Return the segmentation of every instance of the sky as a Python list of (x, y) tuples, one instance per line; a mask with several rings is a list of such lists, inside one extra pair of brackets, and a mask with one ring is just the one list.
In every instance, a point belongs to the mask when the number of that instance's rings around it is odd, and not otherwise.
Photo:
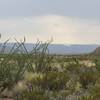
[(42, 41), (47, 41), (53, 39), (53, 43), (60, 44), (100, 44), (100, 15), (99, 11), (100, 7), (100, 0), (0, 0), (0, 32), (2, 36), (0, 40), (1, 43), (9, 38), (10, 38), (10, 42), (14, 42), (15, 41), (14, 38), (16, 38), (18, 40), (23, 40), (24, 37), (26, 37), (26, 41), (29, 43), (33, 43), (34, 42), (38, 39)]

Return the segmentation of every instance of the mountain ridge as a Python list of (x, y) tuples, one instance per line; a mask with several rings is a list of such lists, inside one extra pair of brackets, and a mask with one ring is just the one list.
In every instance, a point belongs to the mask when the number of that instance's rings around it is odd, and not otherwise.
[[(50, 54), (59, 54), (64, 55), (79, 54), (84, 54), (93, 52), (97, 47), (100, 47), (100, 45), (97, 45), (93, 44), (94, 45), (90, 44), (86, 45), (88, 44), (81, 44), (83, 45), (79, 44), (66, 45), (64, 44), (50, 44), (48, 47)], [(25, 43), (25, 46), (29, 52), (30, 51), (33, 49), (33, 45), (35, 45), (35, 43), (31, 44), (33, 43)], [(6, 52), (8, 52), (12, 47), (14, 43), (8, 43), (6, 44), (7, 48), (6, 46)]]

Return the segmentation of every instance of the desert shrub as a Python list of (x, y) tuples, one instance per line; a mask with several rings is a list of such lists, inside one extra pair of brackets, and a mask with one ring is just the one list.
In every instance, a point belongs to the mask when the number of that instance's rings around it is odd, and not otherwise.
[(98, 71), (94, 68), (81, 67), (80, 69), (80, 73), (78, 74), (79, 76), (79, 82), (82, 84), (83, 88), (87, 89), (88, 85), (90, 84), (94, 85), (96, 81), (99, 77), (99, 75)]
[(99, 100), (100, 98), (100, 77), (96, 82), (95, 84), (90, 90), (91, 95), (92, 99), (90, 100)]
[(33, 61), (32, 62), (34, 63), (35, 67), (35, 72), (42, 72), (49, 71), (51, 66), (50, 65), (53, 59), (53, 56), (50, 56), (49, 53), (48, 47), (50, 43), (51, 42), (43, 43), (40, 41), (38, 41), (34, 46), (32, 52), (31, 50), (31, 54), (33, 58), (32, 59)]
[(66, 86), (67, 81), (69, 80), (69, 76), (65, 73), (59, 72), (49, 72), (47, 73), (46, 73), (42, 81), (42, 85), (41, 83), (42, 88), (52, 90), (61, 90), (65, 88)]
[(40, 76), (33, 78), (33, 80), (31, 82), (32, 85), (35, 86), (39, 87), (45, 90), (56, 91), (64, 89), (66, 86), (66, 84), (69, 79), (68, 75), (66, 73), (58, 72), (48, 72), (46, 73), (41, 76)]
[(80, 66), (76, 64), (69, 64), (69, 65), (65, 67), (65, 72), (70, 72), (72, 74), (76, 74), (77, 75), (80, 71)]
[[(48, 71), (50, 66), (50, 64), (52, 60), (52, 56), (50, 56), (49, 57), (47, 48), (49, 44), (50, 43), (42, 43), (38, 41), (39, 42), (35, 45), (34, 46), (32, 51), (28, 52), (27, 48), (25, 47), (24, 40), (23, 42), (19, 42), (17, 41), (12, 47), (10, 51), (7, 53), (4, 52), (5, 50), (5, 46), (7, 42), (5, 42), (3, 47), (4, 49), (0, 50), (2, 51), (0, 55), (0, 96), (4, 90), (7, 89), (8, 89), (12, 90), (15, 85), (20, 81), (24, 79), (24, 73), (27, 72), (41, 72), (43, 73), (44, 71)], [(33, 68), (33, 64), (35, 64), (35, 69)]]
[(94, 61), (96, 65), (96, 68), (99, 72), (100, 70), (100, 57), (96, 57), (94, 60)]
[(11, 54), (3, 54), (2, 53), (3, 57), (1, 57), (0, 66), (0, 94), (2, 94), (2, 92), (6, 89), (11, 90), (14, 86), (15, 85), (19, 82), (18, 81), (22, 80), (23, 78), (24, 73), (28, 66), (28, 64), (26, 64), (27, 60), (27, 57), (25, 57), (25, 54), (9, 53)]
[(93, 97), (89, 95), (87, 96), (82, 96), (77, 100), (95, 100), (97, 99), (93, 99)]
[(67, 82), (66, 87), (66, 89), (70, 95), (74, 93), (77, 93), (81, 91), (82, 87), (82, 85), (75, 79), (71, 79)]
[(49, 98), (44, 92), (44, 91), (38, 88), (39, 89), (32, 89), (32, 91), (25, 91), (21, 94), (22, 95), (16, 98), (18, 100), (49, 100)]

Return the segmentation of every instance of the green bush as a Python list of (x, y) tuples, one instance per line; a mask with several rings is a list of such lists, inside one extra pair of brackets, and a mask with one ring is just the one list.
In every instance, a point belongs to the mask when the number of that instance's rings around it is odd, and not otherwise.
[(63, 90), (66, 86), (67, 81), (68, 83), (69, 77), (66, 73), (58, 72), (49, 72), (47, 73), (46, 73), (42, 81), (41, 87), (45, 89), (47, 89), (56, 91), (59, 90)]
[(79, 82), (82, 84), (83, 88), (87, 89), (89, 84), (90, 86), (91, 84), (94, 85), (95, 84), (97, 79), (99, 78), (99, 74), (97, 70), (95, 68), (81, 67), (80, 72), (78, 75), (79, 75)]

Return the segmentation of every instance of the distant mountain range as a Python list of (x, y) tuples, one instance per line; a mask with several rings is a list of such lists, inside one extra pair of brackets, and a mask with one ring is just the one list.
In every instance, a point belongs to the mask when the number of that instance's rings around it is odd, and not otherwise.
[[(50, 44), (48, 48), (51, 55), (52, 54), (60, 54), (58, 55), (62, 54), (60, 55), (66, 55), (79, 54), (84, 54), (93, 52), (97, 47), (100, 47), (100, 45), (79, 45), (77, 44), (73, 45), (69, 45), (55, 44), (51, 44), (51, 46)], [(25, 44), (25, 45), (28, 50), (31, 51), (33, 47), (34, 44), (28, 43)], [(6, 52), (10, 52), (8, 51), (12, 48), (13, 44), (14, 43), (8, 43), (6, 48)]]
[(49, 47), (50, 53), (57, 54), (69, 55), (78, 54), (83, 54), (92, 53), (96, 48), (100, 47), (100, 45), (76, 45), (78, 44), (72, 45), (67, 45), (69, 46), (65, 45), (61, 45), (57, 44), (59, 45), (50, 45)]

